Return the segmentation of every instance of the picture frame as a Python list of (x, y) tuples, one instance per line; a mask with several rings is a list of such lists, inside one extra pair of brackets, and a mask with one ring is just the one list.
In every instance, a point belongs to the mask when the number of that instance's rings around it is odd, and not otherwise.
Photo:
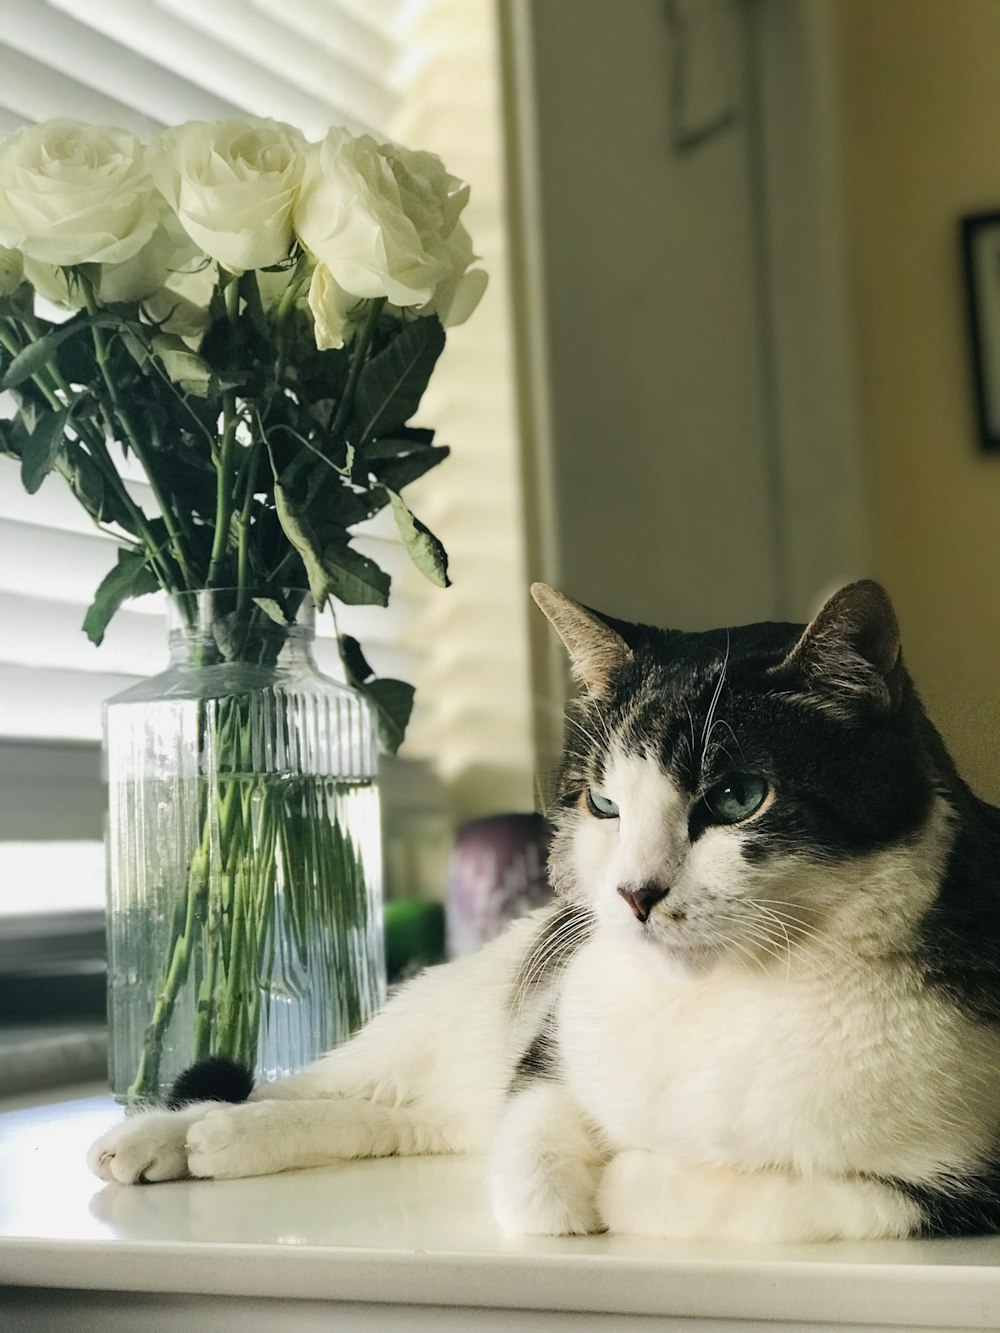
[(960, 222), (961, 242), (975, 405), (980, 446), (983, 452), (1000, 454), (1000, 210), (964, 216)]

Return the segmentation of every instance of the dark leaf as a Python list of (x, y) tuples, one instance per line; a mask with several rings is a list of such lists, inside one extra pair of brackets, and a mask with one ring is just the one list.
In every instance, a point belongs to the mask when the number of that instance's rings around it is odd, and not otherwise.
[(153, 592), (159, 588), (159, 582), (149, 570), (143, 553), (123, 548), (118, 551), (117, 563), (105, 577), (98, 588), (94, 600), (85, 617), (83, 627), (87, 635), (95, 645), (100, 645), (109, 622), (125, 600)]
[(349, 635), (340, 635), (340, 651), (345, 670), (350, 684), (359, 688), (375, 674), (366, 659), (357, 639)]
[(50, 361), (63, 342), (93, 327), (117, 327), (119, 322), (114, 316), (78, 316), (57, 327), (30, 345), (13, 358), (0, 381), (0, 390), (11, 389), (21, 385)]
[(200, 359), (209, 365), (219, 389), (239, 389), (249, 396), (257, 396), (263, 393), (269, 377), (273, 375), (274, 353), (269, 340), (254, 328), (249, 319), (238, 319), (234, 325), (226, 318), (213, 322), (200, 345)]
[(200, 398), (208, 398), (213, 388), (213, 373), (211, 367), (198, 354), (194, 352), (177, 336), (168, 334), (156, 334), (151, 341), (152, 349), (168, 377), (184, 393)]
[(426, 448), (403, 457), (374, 463), (370, 467), (371, 474), (388, 489), (398, 492), (442, 462), (449, 456), (450, 450), (447, 446), (437, 446), (430, 448)]
[(313, 598), (322, 607), (332, 595), (349, 604), (387, 604), (390, 579), (376, 564), (349, 546), (349, 534), (327, 519), (317, 520), (313, 514), (322, 511), (295, 498), (280, 482), (275, 482), (275, 499), (277, 512), (286, 536), (303, 560)]
[(150, 350), (146, 340), (132, 328), (125, 326), (118, 332), (122, 343), (128, 353), (140, 368), (144, 368), (148, 363), (150, 355)]
[(417, 319), (403, 328), (386, 349), (370, 360), (359, 375), (355, 391), (352, 426), (347, 433), (356, 446), (378, 435), (390, 434), (402, 426), (416, 411), (445, 342), (444, 330), (435, 316)]
[(0, 455), (20, 460), (25, 440), (25, 434), (18, 420), (0, 418)]
[(69, 338), (57, 348), (54, 359), (55, 364), (64, 380), (69, 384), (84, 386), (89, 388), (95, 385), (99, 374), (92, 338)]
[(64, 441), (64, 432), (69, 413), (68, 407), (42, 416), (25, 443), (21, 460), (21, 479), (26, 490), (32, 494), (36, 492), (55, 465)]
[(253, 603), (277, 625), (287, 628), (290, 622), (280, 604), (274, 598), (262, 597), (253, 597)]
[(77, 442), (67, 441), (64, 454), (58, 461), (57, 467), (78, 500), (97, 522), (104, 524), (116, 524), (131, 535), (137, 535), (130, 512), (115, 493), (106, 485), (104, 477), (96, 463)]
[(391, 580), (389, 575), (374, 562), (346, 544), (334, 541), (324, 546), (322, 557), (330, 592), (342, 602), (354, 605), (387, 605)]
[(371, 680), (360, 687), (361, 691), (374, 707), (380, 740), (388, 752), (396, 753), (405, 736), (406, 728), (411, 716), (415, 691), (413, 686), (405, 682), (390, 678)]

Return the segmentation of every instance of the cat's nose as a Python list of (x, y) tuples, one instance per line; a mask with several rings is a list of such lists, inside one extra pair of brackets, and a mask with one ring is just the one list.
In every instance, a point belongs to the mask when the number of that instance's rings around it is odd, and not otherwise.
[(617, 891), (628, 904), (636, 918), (641, 922), (645, 923), (648, 919), (654, 906), (667, 896), (668, 889), (656, 883), (647, 883), (637, 886), (620, 886)]

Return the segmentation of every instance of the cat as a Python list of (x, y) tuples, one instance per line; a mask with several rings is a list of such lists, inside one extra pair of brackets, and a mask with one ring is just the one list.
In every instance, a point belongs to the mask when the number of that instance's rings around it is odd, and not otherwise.
[(151, 1109), (129, 1118), (93, 1144), (89, 1163), (108, 1182), (258, 1175), (359, 1157), (433, 1153), (486, 1153), (494, 1216), (506, 1233), (573, 1234), (599, 1231), (776, 1242), (967, 1234), (1000, 1230), (1000, 812), (971, 794), (923, 710), (902, 659), (895, 613), (883, 588), (866, 579), (835, 593), (807, 627), (775, 622), (700, 634), (652, 629), (598, 614), (544, 584), (531, 591), (565, 645), (583, 693), (569, 713), (550, 864), (555, 900), (471, 956), (427, 971), (402, 989), (359, 1036), (293, 1077), (253, 1089), (222, 1062), (195, 1071), (175, 1092), (176, 1110)]

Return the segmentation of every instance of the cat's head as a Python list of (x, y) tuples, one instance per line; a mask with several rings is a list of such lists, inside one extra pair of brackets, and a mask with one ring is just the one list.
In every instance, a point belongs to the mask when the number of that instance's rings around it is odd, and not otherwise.
[(628, 624), (591, 611), (545, 585), (534, 585), (534, 597), (562, 639), (584, 691), (569, 716), (555, 820), (557, 831), (550, 864), (557, 889), (591, 908), (601, 926), (630, 933), (696, 970), (720, 958), (760, 960), (783, 954), (794, 940), (816, 939), (850, 918), (862, 932), (897, 931), (922, 913), (940, 868), (927, 863), (944, 856), (947, 828), (936, 792), (937, 774), (926, 743), (930, 730), (902, 663), (897, 623), (888, 597), (878, 585), (864, 580), (836, 593), (808, 626), (767, 623), (711, 632), (685, 633)]

